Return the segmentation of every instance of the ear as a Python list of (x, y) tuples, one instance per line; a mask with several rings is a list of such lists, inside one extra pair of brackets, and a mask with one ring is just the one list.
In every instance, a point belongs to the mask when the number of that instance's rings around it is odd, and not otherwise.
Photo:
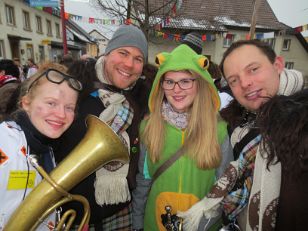
[(283, 70), (285, 66), (284, 58), (281, 56), (277, 56), (275, 59), (274, 66), (278, 72), (280, 74)]
[(21, 100), (21, 105), (20, 105), (22, 109), (23, 109), (27, 112), (29, 111), (31, 100), (30, 102), (29, 96), (25, 95), (27, 96), (23, 96)]

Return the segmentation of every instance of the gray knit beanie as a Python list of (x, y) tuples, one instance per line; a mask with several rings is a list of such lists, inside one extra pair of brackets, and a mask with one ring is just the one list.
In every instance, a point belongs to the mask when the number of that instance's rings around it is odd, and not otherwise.
[(112, 38), (109, 41), (106, 47), (105, 51), (105, 55), (110, 53), (113, 50), (122, 47), (137, 47), (142, 53), (144, 57), (144, 60), (147, 60), (148, 52), (148, 47), (146, 38), (144, 34), (140, 29), (135, 26), (131, 25), (121, 25), (114, 33)]
[(192, 32), (188, 34), (183, 38), (182, 44), (186, 44), (187, 45), (191, 48), (198, 54), (202, 54), (202, 39), (200, 34), (196, 32)]

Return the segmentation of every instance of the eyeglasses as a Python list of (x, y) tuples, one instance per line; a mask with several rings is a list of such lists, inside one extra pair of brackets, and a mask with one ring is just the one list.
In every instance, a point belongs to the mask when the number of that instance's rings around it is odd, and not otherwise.
[(183, 79), (179, 81), (175, 81), (168, 79), (164, 79), (162, 82), (162, 88), (165, 90), (172, 90), (174, 89), (176, 84), (183, 90), (187, 90), (192, 88), (193, 86), (193, 84), (196, 79), (190, 78), (188, 79)]
[(33, 87), (34, 83), (38, 81), (41, 77), (46, 76), (47, 80), (51, 82), (56, 84), (60, 84), (64, 81), (66, 80), (71, 88), (77, 91), (81, 91), (82, 89), (82, 83), (73, 77), (65, 74), (55, 69), (48, 69), (36, 78), (30, 85), (28, 89), (28, 92)]

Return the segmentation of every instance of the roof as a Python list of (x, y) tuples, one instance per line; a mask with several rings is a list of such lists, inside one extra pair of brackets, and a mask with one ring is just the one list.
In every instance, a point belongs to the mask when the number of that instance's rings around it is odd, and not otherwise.
[(70, 19), (65, 22), (67, 22), (66, 25), (69, 30), (70, 31), (82, 41), (86, 42), (93, 43), (95, 42), (93, 38), (82, 28), (74, 22)]
[(108, 38), (101, 33), (101, 32), (96, 29), (94, 29), (88, 33), (90, 34), (90, 35), (94, 37), (95, 37), (93, 34), (97, 33), (100, 37), (105, 39), (110, 40), (110, 38)]
[[(169, 18), (169, 23), (164, 23), (162, 28), (193, 29), (198, 30), (221, 31), (227, 31), (228, 27), (235, 27), (250, 28), (251, 18), (253, 14), (254, 0), (199, 0), (181, 0), (179, 9), (176, 11), (175, 16)], [(257, 15), (257, 19), (256, 28), (268, 30), (278, 30), (287, 29), (287, 26), (279, 22), (270, 6), (266, 0), (260, 0), (260, 6)], [(151, 12), (163, 5), (167, 1), (161, 0), (150, 1), (150, 12)], [(154, 14), (156, 18), (164, 18), (166, 14), (172, 8), (172, 4), (170, 7), (164, 7)], [(138, 12), (144, 13), (139, 7)], [(139, 2), (143, 0), (135, 0)]]

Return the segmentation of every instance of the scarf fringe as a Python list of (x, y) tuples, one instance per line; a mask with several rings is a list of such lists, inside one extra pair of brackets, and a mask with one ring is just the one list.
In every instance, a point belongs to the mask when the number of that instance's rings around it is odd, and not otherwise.
[(98, 178), (97, 177), (94, 186), (95, 184), (95, 196), (97, 204), (102, 205), (114, 204), (123, 203), (130, 200), (131, 198), (129, 188), (127, 183), (126, 176), (122, 176), (118, 175), (114, 176), (108, 175), (103, 175)]

